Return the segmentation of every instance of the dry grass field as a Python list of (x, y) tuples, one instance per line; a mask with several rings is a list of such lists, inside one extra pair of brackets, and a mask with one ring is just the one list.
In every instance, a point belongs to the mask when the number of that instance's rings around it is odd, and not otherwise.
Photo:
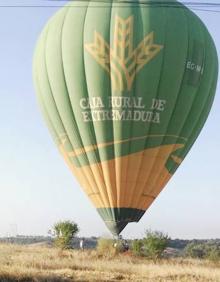
[(101, 282), (108, 281), (125, 281), (140, 282), (144, 281), (149, 282), (164, 281), (188, 282), (201, 281), (220, 282), (220, 265), (201, 260), (177, 259), (161, 260), (155, 263), (146, 259), (134, 257), (128, 254), (123, 254), (112, 257), (105, 257), (98, 255), (95, 250), (89, 251), (66, 250), (61, 252), (59, 249), (37, 245), (29, 246), (10, 245), (0, 244), (0, 282), (13, 282), (17, 281), (22, 282), (50, 282), (95, 281)]

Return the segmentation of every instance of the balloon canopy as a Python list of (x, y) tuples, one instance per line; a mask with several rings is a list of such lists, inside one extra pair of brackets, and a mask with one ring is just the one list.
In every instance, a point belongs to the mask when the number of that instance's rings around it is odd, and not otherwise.
[(46, 122), (57, 145), (68, 165), (106, 224), (113, 234), (119, 234), (129, 222), (137, 222), (157, 197), (183, 160), (198, 136), (206, 120), (212, 104), (216, 87), (218, 67), (216, 50), (212, 38), (204, 25), (196, 15), (183, 5), (175, 1), (170, 5), (163, 5), (156, 1), (132, 1), (72, 1), (68, 5), (64, 6), (47, 24), (39, 39), (34, 58), (34, 79), (38, 97)]

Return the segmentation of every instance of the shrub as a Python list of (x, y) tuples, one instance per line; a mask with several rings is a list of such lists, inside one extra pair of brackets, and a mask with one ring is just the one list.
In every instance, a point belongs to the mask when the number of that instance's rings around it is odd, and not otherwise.
[(220, 260), (220, 248), (217, 246), (212, 246), (209, 251), (206, 257), (208, 259), (213, 262), (219, 262)]
[(135, 239), (137, 240), (133, 240), (131, 248), (134, 255), (138, 256), (142, 256), (143, 254), (143, 240), (141, 240)]
[(104, 238), (100, 238), (97, 243), (97, 250), (100, 255), (104, 256), (108, 256), (111, 255), (109, 256), (115, 255), (116, 251), (114, 245), (114, 240), (112, 239)]
[(61, 221), (59, 222), (58, 222), (54, 225), (53, 230), (55, 234), (55, 245), (63, 249), (67, 249), (72, 247), (71, 244), (72, 240), (76, 235), (79, 231), (78, 225), (72, 221)]
[(98, 241), (97, 246), (97, 250), (100, 255), (105, 256), (113, 256), (117, 254), (121, 253), (125, 251), (125, 247), (123, 243), (123, 240), (116, 240), (104, 238), (100, 238)]
[(169, 239), (168, 235), (163, 233), (164, 232), (156, 231), (146, 230), (146, 235), (144, 239), (143, 240), (143, 244), (144, 254), (148, 257), (152, 259), (157, 259), (161, 257), (168, 244)]
[(207, 259), (212, 260), (210, 261), (216, 262), (220, 260), (220, 246), (216, 245), (217, 244), (203, 243), (198, 243), (194, 242), (187, 245), (184, 250), (185, 255), (192, 258)]
[(203, 244), (194, 243), (190, 243), (185, 247), (184, 252), (187, 257), (195, 258), (199, 258), (200, 259), (205, 258), (205, 257), (207, 254), (205, 247), (205, 245)]

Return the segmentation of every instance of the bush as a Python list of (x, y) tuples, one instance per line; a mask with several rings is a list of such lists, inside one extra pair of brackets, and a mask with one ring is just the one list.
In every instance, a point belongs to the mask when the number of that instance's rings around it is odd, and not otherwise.
[(58, 222), (54, 225), (53, 230), (54, 233), (56, 238), (55, 239), (55, 245), (63, 249), (67, 249), (72, 247), (72, 240), (76, 235), (79, 231), (78, 225), (75, 223), (71, 221), (61, 221), (59, 222)]
[(168, 235), (163, 233), (164, 232), (156, 231), (146, 230), (146, 235), (144, 239), (143, 240), (143, 244), (144, 254), (148, 257), (152, 259), (157, 259), (161, 257), (168, 244), (169, 239)]
[(138, 256), (142, 256), (143, 254), (143, 240), (139, 240), (137, 239), (133, 241), (132, 244), (131, 248), (134, 255)]
[(125, 251), (125, 247), (123, 241), (124, 240), (116, 240), (104, 238), (100, 238), (98, 241), (97, 246), (97, 250), (100, 255), (105, 256), (113, 256), (117, 254), (121, 253)]
[(204, 257), (208, 254), (206, 254), (205, 246), (202, 244), (194, 243), (190, 243), (185, 247), (184, 252), (187, 257), (196, 258), (200, 258), (198, 259), (206, 258)]
[(185, 255), (192, 258), (204, 259), (208, 259), (214, 262), (216, 262), (220, 260), (220, 246), (214, 244), (206, 243), (197, 243), (196, 242), (188, 244), (184, 250)]
[(101, 238), (100, 238), (97, 243), (97, 251), (100, 255), (105, 256), (112, 256), (116, 254), (116, 250), (114, 246), (114, 241), (113, 239)]
[(219, 262), (220, 260), (220, 248), (217, 246), (212, 246), (209, 251), (206, 257), (208, 259), (213, 262)]

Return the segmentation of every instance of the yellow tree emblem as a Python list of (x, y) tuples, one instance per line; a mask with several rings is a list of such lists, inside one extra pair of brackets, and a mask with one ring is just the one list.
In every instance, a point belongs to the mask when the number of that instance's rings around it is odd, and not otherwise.
[(105, 41), (101, 34), (96, 31), (94, 33), (94, 42), (92, 43), (85, 44), (85, 48), (104, 69), (110, 74), (112, 86), (113, 90), (118, 91), (131, 90), (134, 79), (137, 73), (151, 60), (158, 54), (163, 47), (162, 45), (154, 44), (154, 31), (144, 37), (144, 39), (140, 42), (136, 48), (133, 48), (134, 18), (132, 15), (125, 20), (116, 15), (115, 22), (113, 43), (112, 47)]

